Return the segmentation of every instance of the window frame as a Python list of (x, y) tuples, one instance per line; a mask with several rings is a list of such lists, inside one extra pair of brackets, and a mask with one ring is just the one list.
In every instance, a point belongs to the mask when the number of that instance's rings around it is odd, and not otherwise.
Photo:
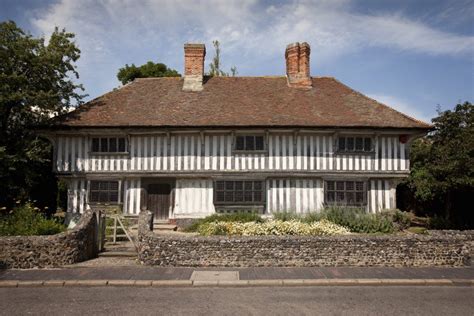
[[(87, 197), (87, 203), (94, 205), (120, 205), (122, 202), (121, 196), (122, 192), (122, 182), (121, 180), (113, 179), (95, 179), (91, 180), (88, 180)], [(104, 182), (108, 183), (115, 182), (117, 183), (117, 201), (110, 201), (104, 202), (96, 201), (92, 201), (91, 196), (92, 198), (92, 192), (101, 192), (101, 189), (97, 190), (93, 190), (92, 188), (93, 182)], [(105, 190), (109, 194), (114, 191), (109, 189)]]
[[(119, 135), (112, 135), (108, 136), (92, 136), (90, 137), (90, 141), (89, 154), (94, 155), (128, 155), (129, 153), (129, 149), (128, 144), (129, 146), (128, 138), (127, 136)], [(109, 151), (110, 147), (110, 139), (115, 139), (116, 141), (117, 151)], [(101, 151), (102, 139), (107, 139), (107, 143), (108, 151)], [(120, 139), (124, 139), (124, 150), (126, 151), (119, 151), (120, 147), (119, 145)], [(94, 139), (98, 139), (99, 143), (98, 146), (99, 151), (95, 151), (94, 148)]]
[[(264, 134), (259, 133), (251, 134), (253, 133), (249, 133), (245, 134), (236, 134), (233, 136), (233, 140), (232, 149), (234, 153), (266, 153), (267, 151), (267, 146), (266, 135)], [(262, 137), (263, 143), (263, 149), (258, 149), (252, 150), (246, 149), (237, 149), (237, 138), (240, 137), (244, 137), (244, 148), (245, 148), (246, 137), (254, 137), (254, 143), (256, 148), (256, 137)]]
[[(265, 181), (258, 179), (217, 179), (213, 181), (213, 201), (214, 205), (221, 206), (264, 206), (266, 203), (266, 194)], [(252, 201), (239, 201), (235, 201), (235, 191), (242, 192), (244, 200), (245, 200), (245, 192), (251, 191), (252, 193), (256, 192), (261, 191), (261, 201), (254, 201), (254, 195), (252, 194)], [(233, 201), (218, 201), (217, 196), (217, 192), (224, 192), (224, 194), (229, 191), (234, 193)], [(235, 190), (235, 182), (243, 182), (243, 190)], [(224, 190), (217, 190), (217, 182), (224, 182)], [(245, 182), (252, 182), (252, 190), (245, 190)], [(233, 190), (227, 190), (226, 187), (227, 182), (233, 182)], [(255, 182), (261, 183), (261, 190), (255, 190)]]
[[(339, 135), (336, 137), (335, 152), (337, 154), (350, 154), (367, 155), (371, 155), (375, 154), (375, 137), (372, 135)], [(362, 139), (362, 145), (363, 149), (361, 150), (356, 150), (357, 137)], [(353, 139), (353, 143), (354, 149), (352, 150), (348, 150), (347, 147), (347, 139)], [(370, 150), (366, 151), (365, 148), (365, 141), (366, 139), (370, 139)], [(344, 138), (345, 144), (345, 148), (343, 149), (340, 148), (340, 144), (341, 138)]]
[[(368, 180), (364, 179), (324, 179), (324, 206), (340, 206), (358, 208), (363, 208), (367, 207), (368, 203)], [(358, 192), (363, 192), (363, 199), (362, 203), (347, 204), (347, 200), (346, 195), (348, 193), (352, 193), (356, 194)], [(336, 195), (337, 195), (337, 192), (344, 192), (344, 203), (338, 203)], [(354, 190), (347, 190), (345, 184), (349, 182), (354, 182)], [(334, 201), (329, 203), (328, 199), (328, 192), (334, 192)], [(337, 190), (337, 182), (344, 182), (344, 190)], [(363, 182), (363, 190), (357, 190), (356, 188), (356, 182)], [(328, 182), (334, 182), (334, 190), (328, 190)]]

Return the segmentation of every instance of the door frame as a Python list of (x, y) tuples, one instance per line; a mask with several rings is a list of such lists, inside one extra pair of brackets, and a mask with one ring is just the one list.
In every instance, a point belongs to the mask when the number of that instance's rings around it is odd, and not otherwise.
[(144, 191), (144, 201), (146, 201), (146, 206), (148, 210), (148, 186), (151, 184), (169, 184), (171, 189), (170, 194), (170, 206), (168, 212), (168, 219), (172, 218), (174, 211), (175, 194), (176, 180), (175, 178), (163, 178), (156, 177), (152, 178), (143, 178), (141, 179), (142, 185), (142, 187)]

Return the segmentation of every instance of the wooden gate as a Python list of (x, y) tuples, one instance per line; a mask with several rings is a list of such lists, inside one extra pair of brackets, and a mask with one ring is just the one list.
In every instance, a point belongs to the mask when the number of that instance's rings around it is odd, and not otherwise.
[(167, 183), (157, 183), (153, 184), (149, 184), (147, 191), (148, 195), (147, 202), (147, 206), (148, 210), (154, 213), (154, 218), (158, 220), (167, 220), (169, 216), (170, 200), (171, 189), (171, 185)]

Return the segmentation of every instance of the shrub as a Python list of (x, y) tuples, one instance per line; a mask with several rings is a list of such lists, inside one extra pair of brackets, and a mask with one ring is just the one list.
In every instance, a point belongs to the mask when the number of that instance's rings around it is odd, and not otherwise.
[(349, 230), (343, 227), (324, 219), (323, 220), (311, 223), (305, 223), (298, 220), (290, 220), (286, 221), (278, 220), (271, 220), (264, 222), (228, 222), (218, 221), (205, 223), (199, 226), (198, 231), (201, 235), (207, 236), (214, 235), (237, 235), (246, 236), (269, 235), (304, 235), (308, 236), (313, 235), (331, 235), (348, 234)]
[(54, 219), (48, 219), (36, 208), (29, 203), (14, 208), (12, 212), (4, 214), (0, 217), (0, 235), (9, 236), (22, 235), (26, 236), (31, 235), (49, 235), (56, 234), (65, 230), (65, 226)]
[(184, 229), (185, 231), (190, 232), (197, 232), (200, 226), (207, 223), (216, 222), (239, 222), (243, 223), (248, 222), (263, 222), (263, 220), (258, 213), (235, 213), (233, 214), (214, 214), (198, 220), (194, 222), (189, 226)]
[(283, 211), (279, 212), (276, 212), (272, 213), (273, 219), (283, 221), (297, 220), (301, 219), (301, 216), (293, 212), (289, 211)]
[(402, 230), (406, 229), (410, 226), (412, 217), (414, 217), (408, 212), (404, 212), (397, 209), (393, 209), (395, 210), (389, 210), (382, 212), (382, 216), (386, 216), (388, 219), (392, 221), (396, 230)]
[[(331, 207), (322, 211), (319, 216), (328, 220), (334, 223), (348, 228), (351, 232), (362, 233), (392, 233), (394, 230), (394, 225), (390, 218), (379, 213), (374, 214), (368, 213), (363, 209), (335, 207)], [(314, 218), (319, 217), (314, 215)]]

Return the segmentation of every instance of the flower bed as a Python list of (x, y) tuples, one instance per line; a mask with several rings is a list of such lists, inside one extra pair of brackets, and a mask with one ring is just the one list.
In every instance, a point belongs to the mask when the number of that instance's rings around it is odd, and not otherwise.
[(348, 229), (342, 226), (333, 223), (327, 220), (323, 219), (321, 220), (310, 223), (306, 223), (296, 220), (283, 221), (281, 220), (271, 220), (263, 222), (248, 222), (244, 223), (240, 222), (234, 222), (216, 221), (202, 224), (198, 227), (198, 231), (202, 236), (219, 235), (259, 236), (264, 235), (291, 235), (314, 236), (324, 236), (341, 235), (351, 233)]

